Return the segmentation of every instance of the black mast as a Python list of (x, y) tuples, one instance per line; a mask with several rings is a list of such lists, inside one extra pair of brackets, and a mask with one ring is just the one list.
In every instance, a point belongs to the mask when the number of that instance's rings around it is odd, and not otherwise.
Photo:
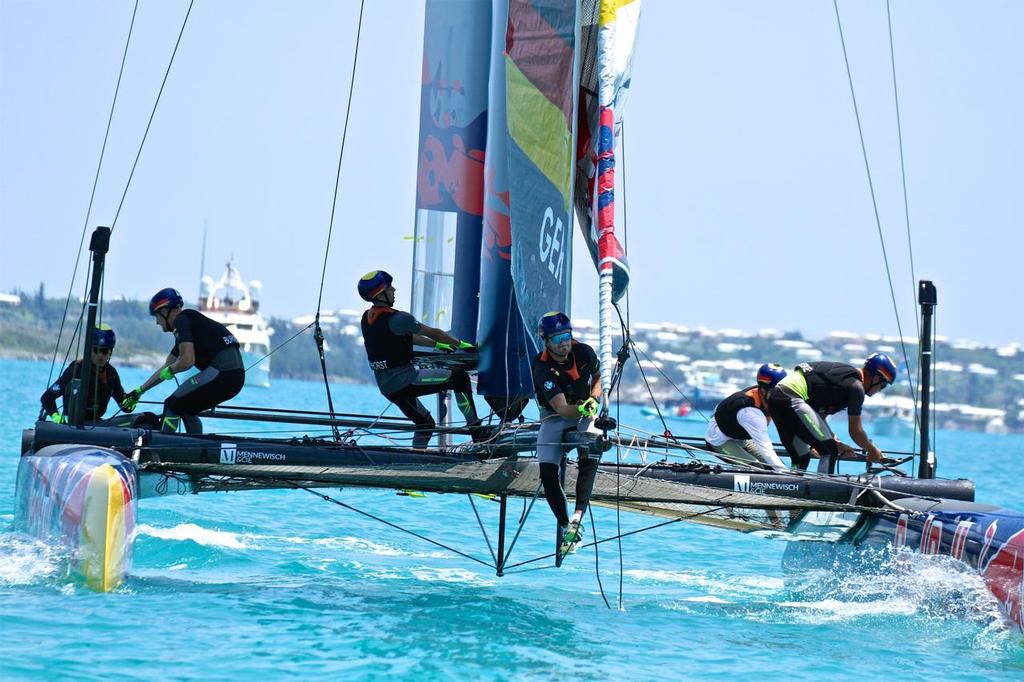
[(934, 453), (930, 451), (929, 437), (931, 400), (931, 381), (933, 314), (933, 310), (937, 302), (937, 291), (932, 282), (927, 280), (920, 280), (918, 300), (921, 310), (922, 319), (920, 345), (920, 356), (921, 378), (920, 382), (921, 400), (921, 441), (918, 478), (935, 478), (937, 463)]
[(84, 352), (81, 381), (73, 406), (71, 416), (71, 425), (82, 427), (85, 420), (86, 407), (91, 393), (90, 386), (93, 369), (91, 354), (94, 343), (94, 331), (96, 324), (97, 311), (105, 263), (105, 256), (109, 249), (111, 228), (102, 226), (95, 229), (90, 242), (90, 250), (93, 254), (93, 264), (87, 311), (87, 317), (84, 332)]

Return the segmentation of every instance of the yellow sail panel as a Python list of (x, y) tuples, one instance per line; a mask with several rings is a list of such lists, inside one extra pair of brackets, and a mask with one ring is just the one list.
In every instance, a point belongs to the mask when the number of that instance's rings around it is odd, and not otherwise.
[(506, 57), (507, 100), (516, 104), (507, 108), (507, 117), (509, 134), (522, 151), (557, 190), (562, 198), (563, 208), (568, 211), (571, 192), (572, 170), (572, 155), (571, 130), (567, 127), (564, 113), (530, 82), (510, 58)]

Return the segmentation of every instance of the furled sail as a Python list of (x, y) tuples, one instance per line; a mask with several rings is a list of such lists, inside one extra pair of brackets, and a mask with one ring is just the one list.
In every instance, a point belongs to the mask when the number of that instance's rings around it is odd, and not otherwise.
[(519, 307), (530, 341), (536, 350), (537, 338), (534, 332), (543, 313), (553, 310), (569, 312), (571, 276), (571, 203), (574, 159), (573, 130), (575, 119), (575, 55), (577, 35), (577, 4), (575, 0), (509, 0), (505, 52), (509, 195), (512, 240), (511, 249), (512, 274)]
[(474, 0), (427, 0), (425, 12), (423, 67), (417, 185), (412, 314), (429, 325), (452, 330), (453, 335), (463, 340), (476, 340), (479, 281), (479, 259), (482, 227), (484, 162), (487, 127), (487, 89), (490, 53), (491, 4)]
[(483, 236), (480, 263), (480, 306), (478, 332), (480, 347), (478, 391), (496, 411), (505, 414), (504, 408), (533, 395), (529, 336), (533, 336), (533, 330), (524, 326), (512, 280), (512, 233), (509, 202), (509, 192), (505, 64), (502, 57), (508, 20), (508, 0), (493, 0), (489, 99), (488, 110), (490, 115), (485, 159)]
[(629, 280), (629, 271), (624, 249), (615, 232), (615, 185), (616, 143), (620, 135), (623, 105), (629, 87), (632, 61), (640, 14), (640, 0), (583, 0), (581, 9), (579, 110), (574, 200), (577, 218), (599, 274), (600, 355), (603, 387), (608, 391), (612, 372), (611, 331), (616, 324), (612, 304), (624, 296)]

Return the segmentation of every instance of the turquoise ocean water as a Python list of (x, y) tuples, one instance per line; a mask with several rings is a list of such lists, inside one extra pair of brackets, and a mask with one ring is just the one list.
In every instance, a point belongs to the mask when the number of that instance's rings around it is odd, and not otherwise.
[[(0, 678), (149, 679), (217, 679), (306, 677), (528, 679), (548, 678), (653, 679), (934, 679), (987, 680), (1024, 678), (1024, 636), (1005, 630), (981, 580), (946, 559), (914, 556), (894, 563), (884, 557), (862, 557), (846, 566), (785, 574), (780, 564), (785, 543), (681, 523), (625, 538), (620, 552), (614, 541), (583, 550), (558, 568), (495, 577), (492, 570), (298, 490), (176, 496), (141, 501), (134, 571), (125, 585), (112, 594), (96, 594), (63, 578), (56, 551), (10, 531), (21, 430), (34, 421), (50, 363), (0, 361), (0, 501)], [(462, 495), (400, 496), (391, 491), (334, 490), (339, 500), (482, 557), (490, 558), (471, 505)], [(1019, 469), (1024, 456), (1024, 438), (939, 431), (940, 475), (975, 479), (979, 500), (1024, 509)], [(275, 379), (272, 389), (245, 388), (236, 403), (324, 409), (323, 384)], [(548, 553), (554, 537), (549, 510), (538, 507), (527, 521), (511, 562)], [(372, 387), (336, 385), (332, 390), (338, 410), (380, 412), (387, 404)], [(653, 518), (599, 509), (594, 514), (599, 537), (656, 523)], [(475, 504), (495, 541), (497, 504), (478, 499)], [(634, 407), (623, 407), (622, 420), (659, 430)], [(208, 422), (207, 431), (239, 432), (238, 422)], [(122, 369), (126, 386), (142, 382), (144, 370)], [(878, 439), (885, 448), (907, 448), (911, 444)], [(518, 501), (510, 505), (512, 520), (523, 508)]]

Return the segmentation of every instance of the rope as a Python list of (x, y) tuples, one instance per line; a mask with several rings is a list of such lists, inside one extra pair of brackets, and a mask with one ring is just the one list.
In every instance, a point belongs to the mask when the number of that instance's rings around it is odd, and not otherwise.
[(184, 18), (162, 81), (155, 100), (141, 141), (113, 220), (110, 227), (112, 235), (129, 189), (146, 141), (167, 81), (193, 6), (195, 0), (190, 0), (188, 9)]
[[(877, 201), (864, 138), (862, 124), (854, 88), (841, 20), (838, 8), (838, 0), (833, 0), (834, 7), (848, 80), (858, 133), (872, 204), (875, 221), (880, 243), (894, 313), (900, 338), (900, 343), (905, 364), (909, 365), (907, 348), (903, 338), (902, 327), (895, 292), (890, 265), (888, 259), (884, 236), (881, 224)], [(917, 399), (915, 386), (907, 376), (910, 385), (913, 399), (916, 405)]]
[(467, 494), (467, 499), (469, 500), (477, 521), (490, 553), (495, 566), (497, 568), (497, 558), (492, 546), (490, 539), (476, 506), (471, 494)]
[[(913, 245), (910, 226), (909, 207), (905, 167), (901, 120), (896, 73), (890, 4), (890, 0), (886, 1), (890, 54), (892, 70), (893, 88), (897, 127), (901, 177), (907, 238), (912, 286), (912, 300), (916, 300), (917, 283), (914, 264)], [(921, 333), (920, 320), (915, 316), (918, 338)]]
[(310, 488), (284, 479), (272, 479), (290, 486), (307, 492), (326, 501), (359, 514), (434, 545), (460, 556), (491, 568), (497, 568), (483, 560), (461, 551), (394, 523), (359, 509), (353, 506)]
[(325, 252), (317, 306), (317, 321), (321, 310), (322, 297), (333, 229), (338, 197), (340, 192), (340, 179), (352, 102), (359, 50), (365, 0), (361, 0), (351, 72), (349, 89), (340, 148), (338, 160), (327, 241)]
[[(907, 189), (900, 109), (897, 83), (891, 15), (890, 0), (886, 0), (887, 20), (896, 120), (902, 189), (904, 206), (904, 216), (906, 228), (911, 280), (911, 298), (912, 304), (916, 304), (916, 295), (917, 287), (914, 263), (913, 245), (910, 225), (908, 193)], [(914, 419), (913, 444), (915, 450), (917, 441), (920, 422), (916, 387), (908, 371), (908, 380), (911, 390), (914, 408)], [(919, 317), (914, 316), (918, 339), (921, 337), (921, 327)], [(920, 357), (917, 368), (920, 373)], [(906, 352), (904, 348), (904, 354), (906, 360)], [(918, 386), (921, 378), (918, 377)]]
[(125, 67), (127, 54), (133, 30), (138, 7), (138, 0), (136, 0), (128, 33), (125, 44), (115, 90), (108, 115), (108, 119), (95, 174), (89, 201), (83, 225), (79, 246), (77, 250), (75, 264), (55, 345), (47, 382), (47, 386), (51, 385), (53, 377), (53, 372), (59, 350), (74, 283), (80, 262), (85, 238), (90, 220), (92, 207), (94, 202), (96, 191), (111, 127), (112, 120)]
[(314, 323), (311, 323), (298, 331), (280, 344), (271, 349), (268, 353), (257, 360), (249, 366), (244, 369), (247, 372), (260, 364), (286, 345), (302, 334), (310, 329)]
[[(347, 102), (337, 166), (334, 190), (332, 201), (328, 232), (323, 261), (314, 326), (314, 338), (318, 351), (328, 403), (328, 407), (333, 419), (334, 411), (333, 400), (329, 384), (324, 347), (324, 338), (320, 323), (320, 318), (322, 306), (322, 299), (338, 199), (340, 191), (340, 180), (354, 89), (365, 1), (361, 0), (360, 6)], [(336, 440), (341, 440), (340, 432), (334, 427), (334, 433)]]
[[(607, 608), (611, 610), (610, 604), (605, 594), (600, 573), (598, 545), (596, 543), (594, 547), (595, 551), (594, 557), (595, 565), (595, 573), (599, 588), (600, 594)], [(592, 507), (588, 504), (587, 509), (591, 525), (592, 535), (596, 538), (597, 536), (595, 524), (592, 511)]]
[[(618, 534), (615, 536), (593, 541), (582, 546), (579, 548), (586, 548), (614, 540), (618, 540), (622, 538), (657, 529), (662, 527), (708, 514), (725, 509), (727, 507), (722, 506), (688, 516), (671, 519), (646, 527)], [(523, 561), (506, 567), (507, 568), (516, 568), (554, 557), (556, 553), (551, 553), (546, 555)], [(507, 569), (505, 573), (511, 573)]]

